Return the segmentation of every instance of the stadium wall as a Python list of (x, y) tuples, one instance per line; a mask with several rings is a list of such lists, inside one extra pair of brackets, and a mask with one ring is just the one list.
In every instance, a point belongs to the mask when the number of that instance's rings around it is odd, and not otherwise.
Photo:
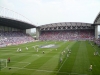
[(98, 33), (98, 25), (96, 25), (95, 28), (95, 39), (98, 39), (99, 38)]
[(36, 30), (36, 39), (39, 40), (40, 32), (40, 28), (37, 27)]

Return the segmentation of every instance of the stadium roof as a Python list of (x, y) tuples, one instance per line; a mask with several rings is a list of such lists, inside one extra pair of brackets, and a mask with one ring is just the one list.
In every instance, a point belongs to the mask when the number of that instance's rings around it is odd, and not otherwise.
[(62, 22), (58, 23), (55, 23), (47, 24), (39, 26), (38, 27), (44, 28), (51, 27), (64, 26), (91, 26), (93, 24), (87, 23), (75, 22)]
[(24, 30), (25, 29), (36, 28), (36, 26), (32, 24), (27, 23), (19, 20), (14, 20), (16, 19), (6, 17), (0, 16), (0, 25), (5, 26), (16, 28)]
[(100, 26), (100, 11), (96, 18), (94, 22), (94, 24), (99, 24)]

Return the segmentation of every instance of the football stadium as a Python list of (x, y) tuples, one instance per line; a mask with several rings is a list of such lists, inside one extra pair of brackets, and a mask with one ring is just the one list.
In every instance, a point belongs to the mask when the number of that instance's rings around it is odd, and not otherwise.
[[(100, 75), (100, 39), (98, 31), (98, 27), (100, 24), (100, 12), (94, 20), (93, 25), (92, 23), (74, 22), (66, 22), (52, 23), (39, 26), (33, 24), (26, 18), (14, 12), (7, 9), (3, 9), (6, 11), (9, 11), (10, 14), (15, 14), (20, 17), (17, 17), (19, 18), (8, 16), (2, 12), (0, 12), (1, 13), (0, 16), (0, 75)], [(32, 28), (36, 28), (36, 39), (35, 39), (27, 33), (31, 31), (27, 30)], [(22, 17), (26, 20), (23, 20), (21, 17)]]

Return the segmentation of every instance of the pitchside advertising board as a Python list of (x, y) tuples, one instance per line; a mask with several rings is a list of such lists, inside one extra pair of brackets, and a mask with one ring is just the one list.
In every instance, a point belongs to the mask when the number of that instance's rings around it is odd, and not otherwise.
[(5, 44), (1, 44), (0, 47), (6, 47), (6, 45)]

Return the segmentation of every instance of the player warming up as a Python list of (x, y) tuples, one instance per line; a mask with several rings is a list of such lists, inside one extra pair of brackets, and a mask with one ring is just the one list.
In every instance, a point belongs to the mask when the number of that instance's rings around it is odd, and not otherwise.
[(44, 55), (44, 50), (43, 53)]
[(60, 58), (60, 63), (62, 63), (62, 58)]
[(26, 50), (28, 50), (28, 48), (26, 46)]
[(92, 71), (92, 63), (89, 68), (90, 71)]
[(10, 56), (8, 59), (8, 63), (10, 63)]
[(37, 47), (37, 51), (38, 53), (38, 49)]
[(17, 52), (19, 52), (19, 48), (18, 47)]
[(23, 50), (20, 49), (19, 51), (21, 52)]

